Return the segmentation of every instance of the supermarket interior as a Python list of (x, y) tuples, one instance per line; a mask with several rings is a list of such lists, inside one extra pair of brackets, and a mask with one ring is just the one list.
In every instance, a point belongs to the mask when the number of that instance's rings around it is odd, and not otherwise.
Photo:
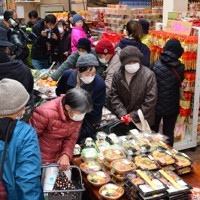
[[(75, 200), (115, 200), (157, 200), (200, 200), (200, 43), (200, 0), (38, 0), (0, 0), (0, 162), (0, 199), (17, 200), (21, 199), (48, 200), (60, 199)], [(8, 126), (5, 118), (12, 118), (14, 125)], [(38, 187), (31, 182), (38, 181), (42, 187)], [(4, 186), (5, 196), (1, 191), (1, 182)], [(26, 92), (20, 90), (21, 84), (26, 88)], [(11, 79), (22, 83), (18, 86), (14, 83)], [(36, 170), (30, 173), (22, 168)], [(6, 136), (12, 128), (12, 136)], [(30, 138), (36, 143), (31, 145)], [(22, 187), (27, 183), (27, 189)], [(17, 187), (11, 186), (10, 181)]]

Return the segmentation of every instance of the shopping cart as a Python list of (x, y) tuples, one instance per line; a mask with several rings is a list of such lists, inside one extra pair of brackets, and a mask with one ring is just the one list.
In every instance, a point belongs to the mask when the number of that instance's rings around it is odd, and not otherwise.
[[(84, 190), (85, 192), (84, 183), (83, 185), (82, 175), (80, 169), (76, 166), (72, 165), (70, 166), (71, 174), (71, 180), (73, 184), (75, 187), (75, 189), (63, 190), (43, 190), (45, 198), (45, 200), (63, 200), (65, 199), (70, 200), (74, 200), (74, 194), (76, 194), (76, 200), (82, 200), (82, 194)], [(58, 167), (58, 164), (46, 164), (41, 166), (42, 170), (42, 184), (43, 186), (45, 176), (45, 172), (47, 168), (52, 167)], [(54, 193), (62, 193), (67, 194), (67, 198), (66, 196), (54, 196)]]

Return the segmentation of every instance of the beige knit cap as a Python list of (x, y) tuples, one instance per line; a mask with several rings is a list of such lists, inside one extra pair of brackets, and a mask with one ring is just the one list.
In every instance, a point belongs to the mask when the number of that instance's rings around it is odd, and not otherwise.
[(29, 94), (21, 83), (15, 80), (6, 78), (0, 81), (0, 116), (2, 116), (14, 114), (21, 110), (27, 103), (29, 100)]

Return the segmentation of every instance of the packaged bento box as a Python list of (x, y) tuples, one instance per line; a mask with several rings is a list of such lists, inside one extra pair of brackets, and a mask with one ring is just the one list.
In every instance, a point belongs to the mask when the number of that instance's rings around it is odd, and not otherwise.
[(157, 162), (162, 166), (170, 165), (175, 163), (175, 159), (165, 151), (163, 150), (158, 150), (160, 149), (153, 151), (152, 154), (153, 157), (156, 161)]
[(148, 155), (139, 155), (141, 156), (136, 156), (134, 160), (135, 165), (139, 168), (143, 170), (155, 170), (160, 168), (160, 167), (156, 162), (152, 156)]
[(158, 172), (154, 173), (154, 176), (158, 178), (161, 182), (167, 186), (167, 192), (170, 196), (172, 195), (184, 193), (190, 192), (191, 187), (176, 174), (174, 172), (170, 171), (159, 170)]
[(127, 179), (129, 182), (132, 186), (135, 189), (145, 197), (154, 195), (155, 194), (163, 193), (166, 192), (166, 186), (149, 171), (139, 170), (134, 171), (136, 172), (131, 172), (127, 174)]

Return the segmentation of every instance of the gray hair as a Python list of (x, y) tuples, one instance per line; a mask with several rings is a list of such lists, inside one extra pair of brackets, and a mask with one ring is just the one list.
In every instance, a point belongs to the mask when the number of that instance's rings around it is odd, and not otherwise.
[(87, 113), (91, 111), (92, 109), (92, 101), (90, 93), (83, 89), (79, 88), (74, 88), (67, 91), (65, 96), (63, 100), (63, 106), (68, 105), (74, 110), (83, 113)]

